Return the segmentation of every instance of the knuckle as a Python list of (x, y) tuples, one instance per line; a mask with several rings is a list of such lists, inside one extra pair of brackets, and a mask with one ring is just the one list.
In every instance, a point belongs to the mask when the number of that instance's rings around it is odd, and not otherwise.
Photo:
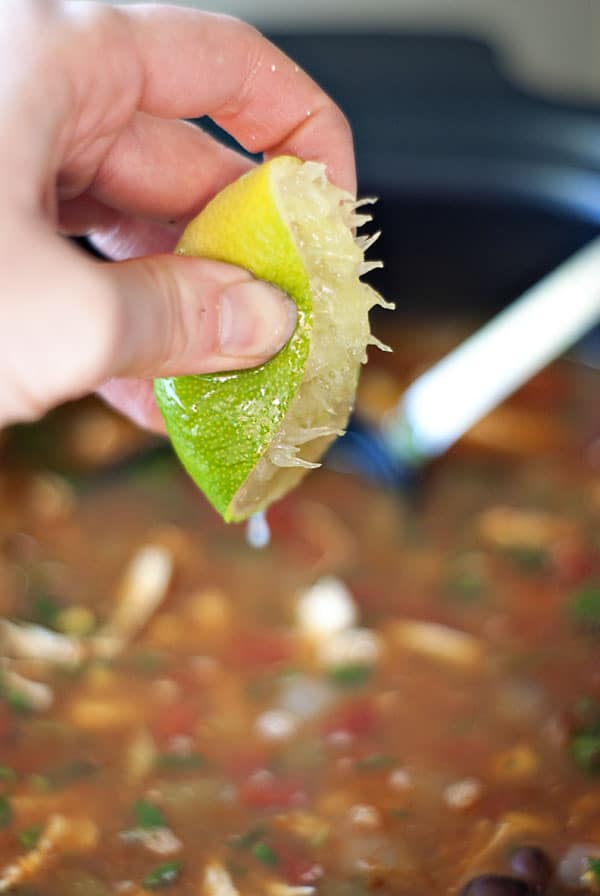
[(351, 138), (352, 132), (350, 124), (346, 116), (338, 105), (331, 99), (327, 96), (327, 100), (322, 109), (322, 113), (328, 120), (328, 126), (331, 131), (336, 131), (341, 136), (345, 138)]
[(118, 362), (119, 353), (126, 327), (123, 303), (112, 279), (102, 275), (102, 264), (98, 263), (97, 268), (86, 263), (85, 268), (79, 275), (74, 271), (71, 281), (72, 294), (77, 295), (77, 301), (70, 300), (68, 306), (63, 309), (62, 319), (68, 320), (68, 338), (73, 348), (64, 359), (54, 384), (56, 391), (64, 396), (75, 389), (82, 393), (89, 391), (111, 375), (114, 367)]
[(37, 396), (27, 381), (23, 381), (18, 372), (9, 370), (3, 372), (3, 386), (0, 390), (0, 428), (12, 423), (28, 423), (40, 419), (51, 405)]
[(57, 18), (60, 12), (60, 5), (58, 0), (13, 0), (9, 5), (9, 12), (18, 12), (22, 21), (31, 26), (47, 25), (49, 21)]
[(260, 74), (265, 56), (271, 47), (266, 38), (254, 27), (249, 24), (238, 19), (231, 19), (232, 33), (230, 37), (232, 45), (235, 45), (238, 60), (243, 60), (240, 76), (234, 82), (229, 97), (222, 104), (218, 114), (226, 118), (237, 116), (245, 106), (251, 102), (255, 92), (257, 80)]
[(245, 21), (235, 16), (226, 15), (221, 17), (235, 33), (236, 39), (244, 40), (254, 44), (264, 40), (262, 33), (256, 27)]
[(153, 331), (151, 341), (154, 348), (150, 364), (155, 370), (165, 366), (184, 351), (186, 338), (185, 303), (182, 299), (185, 287), (177, 273), (172, 258), (166, 259), (162, 256), (150, 256), (138, 260), (141, 272), (150, 282), (150, 294), (160, 296), (160, 301), (156, 302), (153, 315)]

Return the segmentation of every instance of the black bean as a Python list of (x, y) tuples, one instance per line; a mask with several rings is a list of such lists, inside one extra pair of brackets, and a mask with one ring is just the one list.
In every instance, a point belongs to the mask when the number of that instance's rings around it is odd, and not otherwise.
[(532, 896), (533, 891), (527, 882), (517, 878), (495, 874), (485, 874), (474, 878), (462, 889), (461, 896)]
[(511, 857), (511, 865), (512, 871), (529, 883), (538, 893), (545, 890), (553, 874), (553, 866), (549, 857), (541, 848), (534, 846), (523, 846), (515, 850)]

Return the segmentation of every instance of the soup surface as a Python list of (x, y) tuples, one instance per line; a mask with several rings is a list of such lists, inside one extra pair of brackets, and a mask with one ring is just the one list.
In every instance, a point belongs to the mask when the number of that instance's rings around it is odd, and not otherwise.
[[(260, 551), (247, 546), (243, 528), (222, 525), (169, 455), (159, 451), (119, 473), (98, 472), (141, 438), (95, 403), (81, 405), (39, 427), (6, 435), (0, 478), (0, 891), (31, 896), (136, 896), (157, 890), (176, 896), (346, 896), (465, 892), (475, 896), (600, 891), (600, 460), (599, 374), (565, 363), (544, 373), (476, 429), (411, 492), (390, 494), (359, 478), (324, 469), (271, 511), (272, 545)], [(397, 334), (398, 352), (365, 372), (359, 403), (365, 414), (377, 418), (417, 370), (444, 350), (456, 334), (411, 329)]]

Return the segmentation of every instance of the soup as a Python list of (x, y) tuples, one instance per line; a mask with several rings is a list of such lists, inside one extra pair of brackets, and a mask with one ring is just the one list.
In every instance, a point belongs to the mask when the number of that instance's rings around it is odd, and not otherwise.
[[(0, 718), (0, 892), (45, 896), (137, 896), (160, 889), (172, 896), (344, 896), (463, 892), (483, 896), (599, 890), (600, 880), (600, 443), (594, 442), (599, 375), (564, 363), (538, 377), (429, 471), (417, 490), (392, 495), (354, 476), (321, 469), (269, 513), (273, 543), (259, 552), (247, 545), (243, 528), (222, 525), (169, 455), (159, 451), (119, 476), (80, 471), (139, 444), (140, 437), (94, 403), (75, 407), (39, 429), (7, 434), (0, 477), (0, 590), (2, 654)], [(376, 418), (416, 371), (448, 346), (448, 334), (410, 328), (397, 334), (398, 353), (365, 372), (359, 406)], [(53, 460), (26, 446), (51, 430)]]

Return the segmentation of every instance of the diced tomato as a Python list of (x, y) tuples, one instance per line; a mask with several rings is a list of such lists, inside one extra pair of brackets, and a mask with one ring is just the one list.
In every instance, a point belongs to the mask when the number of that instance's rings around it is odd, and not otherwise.
[(151, 726), (152, 732), (159, 744), (163, 746), (175, 737), (192, 735), (199, 716), (199, 708), (197, 703), (189, 700), (178, 700), (165, 706), (160, 709)]
[(467, 776), (476, 772), (484, 767), (489, 758), (492, 746), (488, 737), (483, 733), (475, 732), (471, 734), (448, 738), (444, 745), (444, 763), (447, 768), (452, 769), (458, 774), (463, 774)]
[(259, 771), (268, 769), (270, 762), (270, 751), (265, 747), (259, 746), (238, 752), (226, 758), (223, 762), (223, 767), (227, 775), (238, 781), (246, 779), (250, 776)]
[(361, 699), (347, 703), (326, 720), (324, 726), (324, 733), (328, 735), (339, 732), (343, 732), (355, 737), (367, 736), (373, 732), (377, 723), (377, 714), (372, 701), (368, 699)]
[(241, 802), (245, 805), (254, 808), (264, 809), (273, 808), (299, 808), (305, 806), (307, 802), (307, 795), (303, 782), (298, 779), (288, 778), (279, 778), (274, 776), (257, 774), (248, 779), (242, 787), (240, 793)]
[(322, 877), (324, 872), (323, 867), (308, 854), (306, 848), (299, 844), (279, 843), (278, 841), (275, 845), (275, 851), (279, 858), (278, 869), (283, 878), (292, 886), (304, 886), (315, 885)]
[(296, 535), (297, 525), (296, 515), (297, 503), (296, 497), (293, 495), (275, 503), (269, 510), (268, 520), (272, 535), (279, 538), (292, 538)]
[(292, 496), (273, 505), (269, 510), (268, 522), (270, 526), (274, 544), (283, 544), (288, 552), (292, 553), (295, 559), (311, 567), (317, 563), (323, 554), (323, 548), (315, 541), (304, 506), (296, 497)]
[(596, 560), (593, 554), (583, 544), (573, 541), (561, 541), (552, 550), (551, 557), (553, 570), (562, 584), (569, 585), (576, 585), (583, 581), (594, 573), (596, 568)]
[(382, 597), (388, 598), (388, 593), (387, 589), (378, 588), (374, 582), (370, 580), (365, 581), (357, 580), (352, 580), (351, 587), (353, 597), (358, 606), (366, 611), (372, 610), (382, 605)]
[(294, 640), (287, 633), (265, 630), (242, 633), (232, 647), (234, 660), (246, 668), (266, 667), (292, 661), (295, 655), (296, 647)]

